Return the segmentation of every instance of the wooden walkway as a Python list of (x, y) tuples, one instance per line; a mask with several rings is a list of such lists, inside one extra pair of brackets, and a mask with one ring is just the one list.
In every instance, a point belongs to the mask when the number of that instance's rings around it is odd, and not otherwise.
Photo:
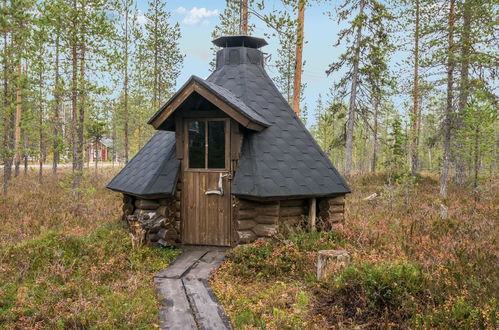
[(160, 328), (165, 329), (232, 329), (229, 321), (209, 285), (208, 280), (212, 271), (219, 267), (223, 261), (225, 248), (209, 247), (186, 247), (181, 255), (170, 265), (155, 276), (154, 281), (157, 287), (161, 305), (159, 310)]

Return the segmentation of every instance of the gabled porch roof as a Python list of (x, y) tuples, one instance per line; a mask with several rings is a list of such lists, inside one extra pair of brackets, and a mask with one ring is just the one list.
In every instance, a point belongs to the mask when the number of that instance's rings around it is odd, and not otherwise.
[(232, 93), (228, 90), (220, 86), (193, 75), (180, 89), (180, 90), (171, 97), (152, 117), (148, 122), (156, 129), (161, 129), (161, 127), (174, 113), (183, 103), (188, 97), (194, 93), (198, 94), (207, 100), (240, 124), (244, 127), (256, 131), (262, 130), (270, 125), (266, 120)]

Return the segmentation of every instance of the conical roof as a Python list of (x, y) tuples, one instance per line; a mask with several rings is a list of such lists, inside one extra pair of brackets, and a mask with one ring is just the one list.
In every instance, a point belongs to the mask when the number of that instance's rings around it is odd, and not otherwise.
[[(278, 197), (321, 196), (350, 193), (349, 187), (291, 108), (265, 71), (262, 64), (240, 60), (238, 64), (222, 63), (206, 80), (226, 89), (265, 119), (271, 125), (261, 131), (249, 133), (244, 139), (241, 157), (238, 164), (232, 186), (233, 195), (260, 197)], [(222, 51), (234, 51), (245, 47), (231, 47)]]
[[(263, 39), (246, 36), (216, 38), (215, 45), (224, 46), (217, 54), (217, 69), (205, 80), (193, 76), (148, 122), (162, 130), (161, 120), (171, 115), (176, 110), (169, 105), (180, 103), (179, 97), (185, 96), (188, 90), (201, 92), (200, 88), (205, 87), (203, 91), (211, 93), (227, 105), (234, 109), (236, 113), (253, 122), (258, 129), (246, 131), (240, 156), (232, 183), (231, 194), (243, 197), (268, 198), (289, 198), (331, 196), (349, 193), (350, 188), (283, 97), (265, 71), (263, 54), (258, 48), (267, 44)], [(179, 169), (178, 161), (173, 155), (175, 139), (169, 136), (155, 135), (145, 147), (147, 153), (141, 151), (113, 180), (108, 186), (112, 189), (137, 195), (158, 194), (172, 194)], [(148, 169), (158, 175), (145, 175), (136, 169), (147, 168), (146, 163), (150, 163), (150, 153), (161, 140), (161, 150), (168, 150), (169, 156), (157, 157), (157, 170)], [(135, 186), (128, 182), (134, 182), (139, 176), (142, 184)], [(162, 180), (161, 184), (155, 183), (160, 172)], [(165, 176), (165, 168), (175, 172)]]

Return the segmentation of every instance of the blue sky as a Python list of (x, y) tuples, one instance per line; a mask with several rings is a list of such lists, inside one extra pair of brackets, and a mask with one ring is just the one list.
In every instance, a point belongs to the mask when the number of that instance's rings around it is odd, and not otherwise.
[[(177, 83), (177, 87), (181, 86), (190, 76), (194, 74), (204, 78), (208, 76), (210, 72), (209, 62), (212, 56), (210, 49), (211, 45), (211, 33), (214, 27), (218, 22), (218, 14), (225, 8), (225, 0), (199, 0), (175, 1), (171, 0), (166, 2), (167, 9), (172, 12), (171, 23), (180, 22), (182, 35), (180, 42), (181, 51), (186, 55), (181, 75)], [(313, 121), (313, 110), (318, 94), (326, 95), (333, 82), (332, 77), (327, 77), (325, 71), (330, 63), (338, 57), (341, 51), (333, 47), (339, 28), (336, 22), (328, 18), (324, 13), (332, 8), (332, 3), (307, 8), (305, 16), (305, 37), (304, 58), (306, 62), (303, 75), (303, 82), (307, 84), (304, 101), (308, 106), (310, 121)], [(267, 28), (255, 17), (250, 15), (250, 22), (256, 25), (253, 35), (262, 37)], [(273, 54), (272, 59), (276, 59), (277, 40), (267, 40), (270, 45), (261, 49), (266, 53)], [(280, 0), (266, 0), (266, 8), (275, 8), (280, 5)], [(147, 10), (147, 0), (138, 0), (138, 7), (143, 12)], [(275, 76), (277, 72), (271, 67), (267, 67), (270, 76)]]

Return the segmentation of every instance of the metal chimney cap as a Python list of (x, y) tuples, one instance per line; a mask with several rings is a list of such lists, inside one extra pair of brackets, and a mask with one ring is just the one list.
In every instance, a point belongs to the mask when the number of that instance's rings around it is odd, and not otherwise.
[(236, 35), (234, 36), (223, 36), (213, 40), (212, 43), (217, 46), (222, 48), (229, 47), (243, 47), (254, 48), (258, 49), (269, 44), (262, 38), (244, 35)]

